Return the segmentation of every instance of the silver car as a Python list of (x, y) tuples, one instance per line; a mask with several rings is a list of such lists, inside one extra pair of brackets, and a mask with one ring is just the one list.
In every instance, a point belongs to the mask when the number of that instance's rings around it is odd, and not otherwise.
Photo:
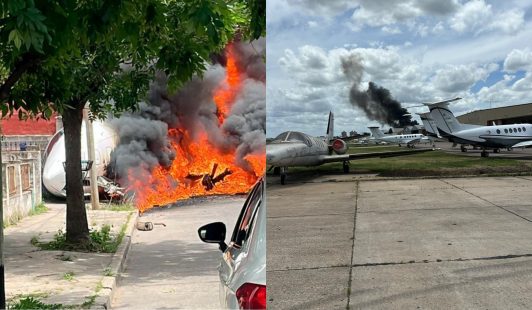
[(198, 229), (198, 233), (201, 240), (208, 243), (217, 243), (223, 253), (219, 267), (220, 285), (220, 301), (221, 307), (231, 309), (266, 309), (266, 219), (265, 184), (264, 179), (260, 179), (249, 193), (236, 224), (229, 244), (225, 244), (226, 226), (221, 222), (216, 222), (205, 225)]

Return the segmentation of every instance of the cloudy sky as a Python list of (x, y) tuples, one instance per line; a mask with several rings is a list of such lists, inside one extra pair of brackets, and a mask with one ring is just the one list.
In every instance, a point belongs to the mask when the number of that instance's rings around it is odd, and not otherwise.
[[(421, 0), (398, 1), (388, 0), (267, 0), (267, 137), (273, 137), (285, 130), (298, 130), (314, 135), (324, 135), (326, 127), (328, 110), (335, 112), (335, 134), (353, 129), (363, 133), (368, 125), (381, 125), (377, 122), (368, 120), (363, 112), (349, 104), (349, 90), (353, 83), (342, 71), (342, 60), (352, 57), (359, 59), (364, 72), (358, 88), (367, 89), (369, 80), (391, 91), (392, 96), (406, 107), (420, 103), (460, 97), (465, 99), (451, 105), (451, 109), (458, 115), (477, 109), (532, 102), (532, 1), (512, 0), (505, 1)], [(424, 107), (409, 108), (410, 113), (425, 112)]]

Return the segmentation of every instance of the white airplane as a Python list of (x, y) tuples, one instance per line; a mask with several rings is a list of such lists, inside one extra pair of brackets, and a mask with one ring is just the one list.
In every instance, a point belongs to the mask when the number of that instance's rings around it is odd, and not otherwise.
[[(64, 135), (63, 129), (59, 129), (54, 135), (48, 144), (45, 151), (45, 156), (42, 174), (42, 178), (43, 184), (46, 190), (55, 196), (62, 197), (66, 197), (66, 189), (65, 170), (63, 165), (66, 159)], [(106, 124), (100, 121), (93, 121), (93, 127), (95, 146), (95, 159), (91, 169), (96, 169), (99, 182), (105, 183), (103, 187), (108, 187), (113, 184), (104, 178), (105, 170), (111, 159), (111, 152), (117, 144), (118, 140), (118, 136), (114, 130)], [(81, 133), (81, 156), (82, 162), (88, 161), (88, 153), (85, 122), (83, 122)], [(85, 187), (85, 192), (87, 195), (90, 191), (88, 186), (89, 182), (88, 172), (84, 177), (83, 183)]]
[[(449, 109), (449, 103), (462, 98), (454, 98), (454, 99), (433, 103), (423, 103), (429, 107), (431, 118), (435, 121), (439, 133), (445, 138), (454, 143), (465, 144), (482, 147), (481, 157), (488, 157), (487, 149), (493, 149), (495, 153), (500, 152), (500, 148), (508, 148), (532, 146), (532, 124), (495, 125), (491, 126), (485, 126), (466, 124), (460, 123)], [(462, 152), (466, 148), (462, 145)]]
[(435, 138), (442, 138), (437, 128), (437, 126), (434, 120), (430, 117), (430, 112), (425, 112), (427, 113), (417, 113), (420, 117), (425, 129), (428, 138), (431, 142), (434, 148), (434, 142)]
[(274, 174), (280, 174), (281, 178), (281, 184), (285, 184), (285, 181), (288, 167), (293, 166), (316, 166), (332, 162), (342, 162), (344, 173), (349, 173), (349, 162), (352, 160), (376, 157), (389, 157), (407, 155), (415, 153), (430, 151), (430, 149), (411, 151), (393, 151), (368, 153), (346, 154), (348, 147), (344, 140), (338, 139), (334, 139), (333, 134), (334, 119), (332, 111), (329, 116), (327, 130), (327, 134), (325, 139), (316, 138), (300, 132), (294, 131), (288, 131), (282, 133), (266, 146), (266, 153), (267, 165), (271, 166), (274, 170)]
[(430, 112), (425, 112), (427, 113), (417, 113), (420, 117), (426, 131), (429, 137), (433, 137), (442, 138), (437, 128), (437, 126), (434, 120), (430, 116)]
[(400, 146), (403, 144), (412, 149), (416, 143), (428, 143), (431, 141), (427, 137), (422, 134), (412, 134), (390, 135), (384, 135), (382, 131), (378, 127), (368, 127), (370, 130), (374, 138), (378, 141), (396, 144)]

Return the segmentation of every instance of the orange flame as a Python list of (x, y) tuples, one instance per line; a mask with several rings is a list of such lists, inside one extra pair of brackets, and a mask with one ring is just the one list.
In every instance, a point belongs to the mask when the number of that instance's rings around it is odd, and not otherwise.
[(241, 74), (237, 66), (235, 54), (231, 44), (227, 46), (226, 51), (227, 62), (226, 63), (226, 83), (219, 86), (215, 93), (214, 97), (214, 101), (217, 107), (218, 111), (218, 120), (221, 125), (225, 120), (225, 118), (230, 110), (236, 96), (240, 90), (240, 86), (241, 80), (240, 76)]
[[(177, 155), (169, 168), (158, 166), (147, 175), (141, 174), (148, 169), (128, 170), (129, 190), (135, 192), (136, 206), (141, 213), (155, 206), (162, 206), (192, 197), (209, 195), (246, 193), (256, 181), (265, 172), (265, 154), (250, 154), (244, 157), (249, 167), (244, 168), (235, 164), (235, 150), (221, 150), (210, 142), (206, 132), (201, 133), (194, 139), (185, 130), (175, 129), (170, 129), (168, 134), (172, 141), (171, 146)], [(227, 60), (227, 76), (223, 84), (218, 87), (213, 97), (218, 109), (218, 126), (222, 125), (232, 106), (237, 95), (241, 88), (241, 73), (238, 68), (233, 48), (230, 44), (226, 50)], [(208, 186), (213, 179), (217, 180), (213, 186)]]

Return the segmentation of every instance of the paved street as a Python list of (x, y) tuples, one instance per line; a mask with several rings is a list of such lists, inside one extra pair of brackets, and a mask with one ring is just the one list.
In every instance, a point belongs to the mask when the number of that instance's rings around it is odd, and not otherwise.
[(292, 175), (290, 183), (284, 186), (278, 185), (278, 178), (270, 178), (268, 186), (268, 270), (267, 275), (269, 308), (274, 309), (424, 309), (528, 309), (532, 303), (532, 242), (532, 177), (425, 179), (359, 181), (348, 178), (319, 177), (301, 180)]
[(124, 271), (121, 276), (112, 306), (116, 309), (213, 309), (219, 307), (218, 292), (219, 284), (217, 267), (222, 254), (216, 245), (203, 243), (198, 237), (197, 230), (200, 226), (211, 222), (222, 221), (227, 225), (227, 239), (229, 239), (241, 208), (246, 197), (238, 197), (218, 197), (201, 199), (187, 205), (165, 209), (158, 209), (150, 211), (139, 217), (138, 221), (150, 221), (154, 223), (164, 223), (167, 227), (156, 225), (152, 231), (135, 231), (132, 237), (132, 243)]

